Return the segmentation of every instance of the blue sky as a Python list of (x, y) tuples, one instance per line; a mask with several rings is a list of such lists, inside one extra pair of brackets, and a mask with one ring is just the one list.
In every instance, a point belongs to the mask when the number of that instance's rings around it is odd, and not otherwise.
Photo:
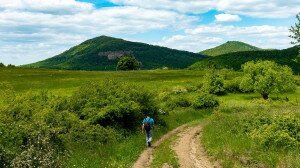
[(88, 39), (102, 35), (106, 35), (133, 41), (143, 42), (187, 51), (196, 52), (219, 45), (227, 41), (232, 40), (242, 41), (263, 48), (277, 48), (279, 49), (291, 47), (288, 28), (295, 23), (295, 15), (300, 12), (300, 0), (271, 0), (267, 1), (263, 0), (169, 0), (51, 0), (0, 0), (0, 63), (20, 65), (39, 61), (54, 56)]

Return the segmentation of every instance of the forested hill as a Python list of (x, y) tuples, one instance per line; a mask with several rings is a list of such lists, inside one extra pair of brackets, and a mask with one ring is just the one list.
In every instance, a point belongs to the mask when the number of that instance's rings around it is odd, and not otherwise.
[(217, 56), (230, 53), (244, 51), (255, 51), (262, 50), (259, 48), (254, 46), (238, 41), (229, 41), (219, 46), (209, 49), (205, 50), (199, 53), (209, 56)]
[(133, 56), (142, 63), (142, 69), (153, 69), (165, 67), (174, 68), (185, 68), (199, 60), (206, 58), (203, 55), (189, 52), (171, 49), (164, 47), (155, 46), (147, 44), (127, 41), (120, 39), (105, 36), (101, 36), (96, 38), (88, 40), (58, 55), (48, 59), (32, 64), (24, 65), (24, 67), (41, 68), (59, 69), (78, 70), (115, 70), (118, 58), (122, 56), (127, 55)]
[(300, 63), (296, 61), (296, 58), (298, 54), (299, 46), (295, 46), (287, 49), (281, 50), (269, 50), (251, 51), (237, 52), (221, 55), (217, 57), (212, 57), (199, 61), (196, 63), (190, 66), (189, 69), (204, 69), (208, 67), (214, 66), (217, 68), (226, 68), (238, 70), (241, 69), (241, 65), (249, 61), (256, 60), (271, 60), (283, 65), (287, 65), (293, 69), (294, 73), (299, 74), (300, 74)]

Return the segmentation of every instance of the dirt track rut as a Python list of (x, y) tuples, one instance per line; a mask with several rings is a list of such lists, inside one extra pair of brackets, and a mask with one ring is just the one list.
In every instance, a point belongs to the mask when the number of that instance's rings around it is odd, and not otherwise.
[[(186, 124), (175, 129), (164, 135), (151, 146), (153, 147), (145, 149), (133, 166), (133, 168), (144, 168), (150, 166), (153, 159), (153, 150), (161, 144), (165, 140), (169, 138), (174, 135), (178, 134), (179, 137), (176, 143), (172, 147), (177, 154), (178, 160), (180, 167), (185, 168), (213, 168), (217, 167), (217, 168), (221, 167), (216, 163), (212, 163), (207, 156), (203, 147), (200, 142), (200, 140), (202, 133), (202, 126), (189, 127), (188, 128)], [(167, 164), (162, 167), (167, 167)]]

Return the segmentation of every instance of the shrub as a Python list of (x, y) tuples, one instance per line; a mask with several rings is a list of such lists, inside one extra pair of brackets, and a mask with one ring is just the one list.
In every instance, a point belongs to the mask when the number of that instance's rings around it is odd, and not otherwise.
[(135, 130), (139, 124), (139, 120), (146, 114), (149, 114), (154, 117), (157, 117), (158, 111), (158, 107), (156, 101), (155, 103), (154, 95), (143, 88), (134, 85), (130, 85), (126, 83), (122, 83), (115, 81), (105, 81), (99, 84), (91, 83), (83, 86), (71, 97), (70, 106), (70, 110), (77, 114), (82, 120), (86, 120), (93, 124), (99, 124), (104, 127), (108, 126), (112, 126), (131, 130)]
[(188, 92), (187, 88), (182, 86), (177, 86), (173, 88), (172, 92), (176, 94), (184, 93)]
[(273, 147), (278, 148), (300, 148), (300, 118), (292, 114), (288, 114), (271, 116), (270, 114), (265, 113), (256, 114), (249, 117), (243, 120), (243, 124), (245, 132), (251, 137), (256, 140), (263, 146), (267, 148)]
[(70, 111), (70, 102), (69, 98), (64, 98), (53, 96), (46, 92), (36, 93), (29, 92), (15, 97), (7, 105), (0, 109), (0, 167), (60, 167), (60, 164), (58, 160), (61, 152), (64, 152), (65, 144), (69, 142), (97, 142), (101, 144), (112, 142), (116, 140), (120, 137), (116, 130), (104, 127), (96, 124), (94, 125), (86, 121), (82, 120), (74, 113)]
[(174, 109), (178, 107), (187, 107), (191, 106), (191, 102), (189, 100), (186, 96), (182, 96), (182, 95), (180, 96), (173, 96), (169, 98), (166, 102), (166, 106), (171, 109), (173, 110)]
[(244, 92), (240, 89), (240, 84), (241, 78), (237, 77), (238, 78), (235, 78), (231, 80), (225, 81), (224, 86), (225, 90), (230, 93), (240, 93)]
[(31, 139), (27, 145), (26, 145), (25, 149), (12, 160), (11, 167), (62, 167), (62, 165), (58, 159), (58, 155), (56, 148), (57, 148), (51, 141), (51, 137), (43, 135), (39, 135), (36, 139)]
[(221, 95), (225, 94), (224, 84), (224, 80), (223, 77), (218, 74), (215, 69), (211, 69), (207, 74), (205, 78), (204, 86), (203, 88), (205, 92), (209, 92), (210, 94)]
[(193, 107), (197, 109), (210, 108), (216, 107), (220, 104), (219, 103), (212, 94), (204, 93), (202, 93), (198, 95), (195, 99), (192, 104)]
[(15, 68), (16, 66), (12, 64), (8, 64), (7, 67), (8, 68)]

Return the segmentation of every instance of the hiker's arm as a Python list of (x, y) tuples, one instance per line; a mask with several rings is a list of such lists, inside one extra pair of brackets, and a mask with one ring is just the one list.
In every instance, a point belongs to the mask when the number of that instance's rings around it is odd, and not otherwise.
[(144, 132), (144, 123), (142, 126), (142, 130), (141, 128), (142, 132)]

